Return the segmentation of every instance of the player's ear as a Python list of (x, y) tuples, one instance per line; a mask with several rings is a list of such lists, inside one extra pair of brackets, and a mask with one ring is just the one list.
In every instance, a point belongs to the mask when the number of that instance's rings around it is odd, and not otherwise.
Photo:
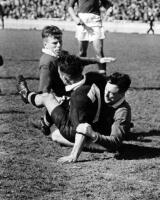
[(43, 39), (43, 46), (46, 47), (47, 45), (47, 39), (45, 39), (47, 38)]

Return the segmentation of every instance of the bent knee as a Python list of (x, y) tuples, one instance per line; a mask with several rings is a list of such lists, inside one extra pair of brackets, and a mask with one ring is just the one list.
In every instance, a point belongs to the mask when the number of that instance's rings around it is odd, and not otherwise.
[(51, 134), (51, 137), (54, 142), (58, 142), (59, 141), (61, 136), (59, 130), (58, 129), (54, 130)]

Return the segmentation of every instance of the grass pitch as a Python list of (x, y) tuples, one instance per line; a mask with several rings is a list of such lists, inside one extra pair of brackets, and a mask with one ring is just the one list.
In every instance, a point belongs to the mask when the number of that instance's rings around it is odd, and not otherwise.
[[(131, 88), (127, 94), (127, 99), (131, 105), (132, 109), (132, 118), (135, 126), (132, 131), (132, 138), (124, 143), (121, 156), (117, 160), (112, 153), (82, 153), (77, 163), (73, 164), (65, 164), (61, 165), (56, 162), (58, 158), (69, 153), (71, 149), (62, 147), (52, 142), (50, 138), (43, 136), (39, 130), (32, 126), (32, 121), (40, 119), (41, 111), (29, 105), (24, 105), (20, 98), (17, 94), (14, 77), (18, 74), (22, 73), (28, 80), (28, 86), (36, 90), (38, 85), (38, 60), (40, 56), (42, 47), (40, 31), (30, 30), (0, 30), (0, 53), (4, 59), (5, 65), (0, 68), (0, 87), (1, 91), (0, 96), (0, 200), (83, 200), (151, 200), (160, 200), (160, 194), (160, 105), (160, 67), (159, 63), (160, 47), (160, 36), (131, 34), (120, 34), (108, 33), (104, 45), (104, 51), (106, 56), (112, 56), (117, 58), (117, 62), (113, 63), (108, 66), (108, 74), (114, 71), (120, 71), (130, 74), (132, 81)], [(68, 32), (64, 32), (64, 49), (68, 50), (72, 53), (77, 53), (77, 44), (74, 38), (74, 33)], [(91, 46), (89, 48), (89, 56), (95, 56)], [(90, 66), (85, 70), (96, 70), (96, 66)]]

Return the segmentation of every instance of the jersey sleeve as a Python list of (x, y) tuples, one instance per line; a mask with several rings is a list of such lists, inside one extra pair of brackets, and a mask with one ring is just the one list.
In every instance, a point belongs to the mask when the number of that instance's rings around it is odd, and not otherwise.
[(47, 92), (48, 92), (48, 88), (50, 84), (51, 79), (50, 76), (50, 68), (51, 60), (46, 58), (45, 56), (42, 56), (39, 63), (39, 82), (38, 91)]
[[(63, 83), (59, 76), (58, 72), (58, 68), (57, 64), (56, 59), (57, 58), (46, 55), (43, 55), (40, 60), (39, 67), (39, 86), (38, 91), (46, 92), (50, 92), (52, 90), (56, 95), (57, 96), (63, 96), (65, 93), (65, 88)], [(65, 51), (64, 52), (65, 54)]]

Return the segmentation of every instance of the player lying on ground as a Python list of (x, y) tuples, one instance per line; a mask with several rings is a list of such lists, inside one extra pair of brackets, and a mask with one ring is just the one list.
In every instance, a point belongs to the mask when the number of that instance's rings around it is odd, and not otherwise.
[[(62, 80), (60, 79), (58, 71), (57, 60), (59, 56), (65, 54), (69, 54), (67, 51), (63, 50), (62, 33), (62, 31), (56, 26), (51, 25), (49, 26), (45, 26), (42, 31), (42, 39), (43, 43), (42, 54), (39, 63), (39, 81), (38, 92), (49, 92), (52, 90), (55, 94), (56, 96), (60, 97), (64, 95), (66, 95), (65, 88), (65, 87)], [(111, 57), (97, 58), (80, 58), (79, 56), (79, 62), (81, 62), (81, 66), (79, 66), (83, 68), (87, 65), (92, 64), (98, 64), (109, 63), (115, 60), (116, 59)], [(46, 132), (45, 129), (44, 121), (46, 122), (49, 117), (48, 118), (48, 113), (46, 112), (41, 120), (41, 128), (42, 132)]]
[[(104, 150), (116, 148), (120, 145), (130, 127), (130, 123), (131, 119), (130, 114), (130, 108), (124, 99), (124, 95), (130, 84), (130, 80), (128, 75), (118, 74), (113, 75), (113, 79), (110, 77), (107, 83), (107, 86), (103, 76), (93, 73), (89, 73), (83, 76), (78, 64), (78, 60), (72, 56), (66, 56), (59, 66), (59, 74), (66, 86), (67, 90), (71, 90), (71, 95), (70, 102), (65, 101), (61, 104), (57, 101), (55, 95), (50, 93), (38, 94), (29, 91), (23, 77), (20, 76), (18, 80), (18, 90), (22, 97), (30, 103), (37, 107), (42, 106), (46, 107), (52, 119), (52, 121), (58, 129), (51, 133), (51, 138), (55, 141), (68, 146), (73, 146), (71, 155), (60, 158), (58, 162), (75, 162), (83, 149), (83, 147), (95, 150)], [(96, 132), (98, 129), (103, 131), (99, 133), (95, 132), (89, 134), (88, 129), (90, 129), (90, 124)], [(106, 86), (105, 91), (105, 100), (107, 104), (104, 104), (104, 97), (103, 99), (105, 84)], [(107, 103), (112, 107), (108, 109)], [(118, 85), (115, 85), (116, 80), (118, 80)], [(110, 111), (111, 116), (108, 116), (108, 111)], [(83, 127), (87, 130), (85, 132)], [(94, 134), (96, 137), (92, 138)], [(103, 124), (105, 128), (102, 128)], [(84, 125), (81, 126), (82, 122)], [(110, 132), (106, 132), (110, 130)]]

